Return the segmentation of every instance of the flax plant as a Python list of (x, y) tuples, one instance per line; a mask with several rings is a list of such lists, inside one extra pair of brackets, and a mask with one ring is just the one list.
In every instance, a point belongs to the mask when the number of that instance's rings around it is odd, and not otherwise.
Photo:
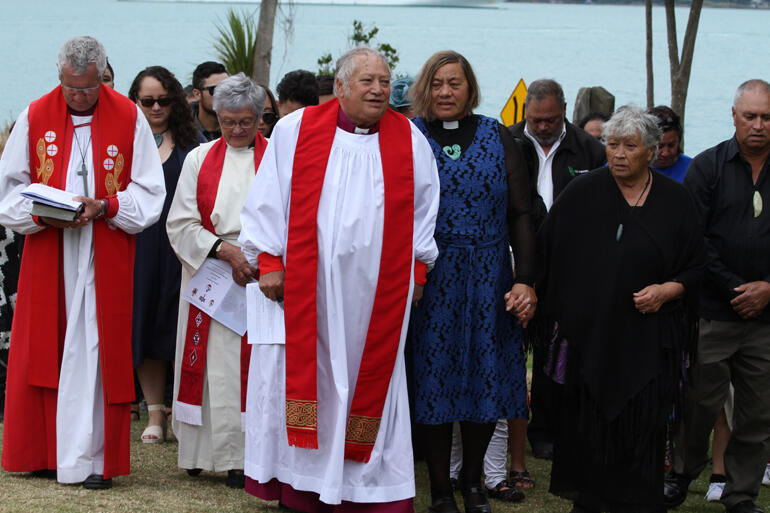
[(214, 48), (219, 59), (231, 75), (242, 71), (248, 76), (252, 76), (257, 30), (253, 15), (228, 9), (224, 22), (220, 21), (215, 25), (218, 33), (214, 40)]

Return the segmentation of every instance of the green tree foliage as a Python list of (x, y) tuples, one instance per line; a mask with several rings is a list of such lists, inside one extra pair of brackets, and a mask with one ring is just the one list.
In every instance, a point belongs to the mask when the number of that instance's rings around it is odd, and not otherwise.
[[(398, 52), (394, 47), (387, 43), (374, 44), (373, 40), (379, 32), (379, 28), (373, 24), (371, 27), (364, 26), (363, 22), (359, 20), (353, 20), (353, 33), (348, 36), (349, 48), (364, 44), (374, 48), (385, 56), (387, 62), (391, 70), (394, 70), (399, 60)], [(330, 52), (321, 56), (317, 61), (319, 75), (333, 75), (334, 71), (333, 66), (334, 60)]]
[(330, 76), (334, 75), (334, 71), (333, 66), (334, 65), (333, 58), (331, 53), (328, 53), (318, 58), (317, 63), (319, 68), (318, 71), (318, 75), (326, 75)]
[(227, 12), (224, 22), (220, 21), (215, 25), (218, 33), (214, 41), (214, 48), (219, 59), (224, 64), (229, 74), (235, 74), (242, 71), (248, 76), (252, 76), (254, 57), (254, 51), (257, 31), (254, 16), (244, 12), (237, 12), (231, 8)]

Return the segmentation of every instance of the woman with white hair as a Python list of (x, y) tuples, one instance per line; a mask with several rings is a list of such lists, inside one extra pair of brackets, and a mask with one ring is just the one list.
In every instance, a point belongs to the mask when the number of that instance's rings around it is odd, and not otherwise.
[[(189, 153), (184, 163), (166, 225), (170, 243), (182, 264), (182, 291), (207, 258), (216, 258), (229, 264), (236, 282), (243, 286), (255, 276), (257, 270), (248, 263), (237, 243), (241, 228), (239, 213), (268, 142), (256, 129), (266, 100), (265, 90), (240, 73), (224, 80), (215, 87), (213, 104), (223, 137), (200, 146)], [(172, 426), (179, 443), (178, 465), (194, 477), (203, 470), (228, 471), (227, 486), (243, 488), (244, 435), (241, 428), (241, 414), (245, 401), (246, 370), (241, 362), (248, 362), (250, 349), (242, 337), (182, 300), (179, 307), (175, 367), (173, 419)]]
[(565, 384), (562, 430), (556, 442), (550, 488), (551, 493), (575, 501), (573, 512), (662, 512), (663, 469), (666, 437), (673, 412), (678, 413), (683, 354), (692, 347), (697, 305), (697, 284), (704, 267), (705, 252), (694, 207), (685, 189), (676, 182), (650, 169), (661, 135), (656, 118), (633, 106), (619, 109), (603, 127), (608, 165), (576, 178), (555, 202), (537, 237), (544, 275), (537, 280), (542, 307), (553, 325), (554, 343), (550, 368), (559, 370), (566, 361), (564, 372), (552, 371), (550, 377)]

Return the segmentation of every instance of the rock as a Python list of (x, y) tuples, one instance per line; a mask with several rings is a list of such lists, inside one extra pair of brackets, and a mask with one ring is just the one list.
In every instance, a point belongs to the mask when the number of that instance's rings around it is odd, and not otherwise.
[(580, 88), (577, 94), (573, 111), (572, 121), (577, 124), (583, 117), (592, 112), (601, 112), (610, 115), (614, 112), (615, 104), (615, 97), (601, 86), (594, 86)]

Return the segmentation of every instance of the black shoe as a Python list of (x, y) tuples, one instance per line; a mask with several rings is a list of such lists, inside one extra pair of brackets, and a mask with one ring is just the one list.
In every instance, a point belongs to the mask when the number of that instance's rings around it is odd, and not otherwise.
[(533, 456), (538, 459), (551, 460), (553, 459), (553, 454), (554, 448), (553, 443), (545, 441), (540, 441), (532, 444), (532, 448)]
[(40, 470), (36, 470), (31, 472), (31, 476), (37, 478), (56, 479), (57, 475), (57, 471), (52, 469), (42, 469)]
[(664, 499), (663, 503), (666, 509), (674, 509), (681, 505), (686, 499), (689, 485), (691, 480), (685, 476), (672, 471), (664, 478)]
[(762, 509), (751, 500), (745, 500), (738, 503), (733, 506), (726, 509), (726, 513), (764, 513), (764, 510)]
[(486, 494), (482, 488), (478, 486), (472, 486), (474, 487), (465, 488), (462, 493), (464, 501), (465, 513), (491, 513), (491, 507), (487, 498)]
[(91, 490), (103, 490), (112, 488), (112, 478), (104, 479), (102, 474), (90, 474), (83, 483), (83, 488)]
[(192, 469), (186, 469), (188, 476), (193, 477), (197, 477), (202, 471), (203, 470), (199, 468), (196, 468)]
[(226, 481), (226, 485), (231, 488), (236, 488), (243, 489), (245, 486), (245, 478), (244, 471), (239, 469), (228, 470), (228, 473)]
[(518, 502), (525, 499), (525, 494), (518, 488), (511, 484), (507, 480), (503, 480), (493, 488), (487, 488), (487, 493), (489, 497), (502, 501), (509, 502)]
[(443, 496), (445, 497), (440, 497), (434, 500), (428, 510), (431, 513), (460, 513), (460, 511), (453, 496)]

